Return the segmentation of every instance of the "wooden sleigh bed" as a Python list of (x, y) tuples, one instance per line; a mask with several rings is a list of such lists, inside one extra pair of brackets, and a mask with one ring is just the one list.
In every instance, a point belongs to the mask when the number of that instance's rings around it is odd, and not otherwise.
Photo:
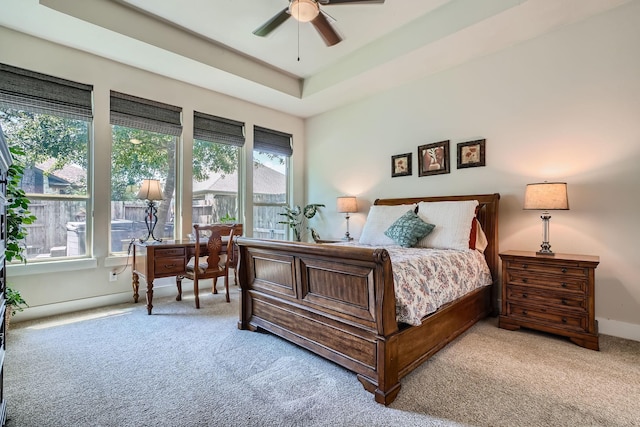
[(387, 405), (393, 402), (401, 388), (400, 379), (406, 375), (478, 321), (491, 313), (496, 306), (498, 269), (498, 212), (499, 194), (391, 199), (377, 199), (374, 205), (395, 205), (434, 201), (478, 200), (477, 216), (489, 243), (483, 252), (494, 282), (439, 308), (436, 312), (424, 317), (419, 327), (396, 322), (396, 305), (392, 267), (388, 251), (382, 248), (362, 248), (325, 244), (314, 244), (245, 238), (238, 238), (240, 258), (238, 279), (241, 289), (240, 329), (268, 331), (353, 371), (366, 390), (373, 393), (377, 402)]

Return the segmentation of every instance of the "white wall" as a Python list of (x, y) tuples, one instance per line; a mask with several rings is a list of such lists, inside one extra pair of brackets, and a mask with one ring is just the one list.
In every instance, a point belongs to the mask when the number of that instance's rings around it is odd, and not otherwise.
[[(351, 220), (351, 234), (358, 238), (370, 204), (377, 198), (500, 192), (500, 249), (539, 250), (542, 228), (539, 212), (521, 210), (526, 183), (557, 180), (568, 183), (571, 210), (552, 212), (550, 240), (554, 252), (599, 255), (600, 264), (596, 271), (596, 313), (602, 333), (640, 340), (640, 252), (636, 246), (640, 239), (640, 228), (637, 223), (640, 201), (637, 185), (640, 181), (640, 1), (622, 7), (539, 38), (316, 117), (307, 121), (307, 194), (309, 202), (327, 204), (321, 219), (315, 223), (324, 238), (344, 235), (344, 217), (334, 211), (336, 195), (357, 195), (361, 207)], [(451, 139), (451, 174), (418, 177), (417, 146)], [(456, 170), (456, 143), (486, 138), (486, 167)], [(413, 176), (391, 178), (391, 155), (413, 152)]]
[[(247, 130), (246, 161), (250, 165), (253, 140), (251, 131), (253, 124), (293, 134), (294, 143), (292, 191), (296, 196), (295, 203), (303, 203), (304, 124), (302, 119), (118, 63), (0, 27), (0, 62), (80, 82), (94, 85), (94, 145), (95, 149), (94, 216), (95, 237), (93, 258), (82, 262), (32, 263), (8, 267), (8, 277), (11, 287), (19, 290), (31, 308), (17, 314), (15, 321), (132, 300), (130, 268), (120, 274), (117, 282), (108, 282), (108, 273), (111, 269), (125, 267), (126, 258), (108, 258), (108, 236), (110, 196), (110, 163), (111, 127), (109, 123), (109, 91), (113, 90), (182, 107), (184, 152), (182, 166), (185, 176), (191, 176), (192, 118), (194, 110), (245, 122)], [(248, 191), (243, 204), (246, 208), (245, 231), (251, 233), (251, 167), (248, 167), (246, 183)], [(186, 236), (191, 226), (191, 199), (187, 196), (182, 202), (184, 214), (182, 229)], [(156, 281), (156, 295), (176, 293), (175, 281), (167, 280)], [(191, 182), (188, 178), (182, 185), (186, 195), (191, 194)], [(141, 301), (145, 297), (141, 291)]]

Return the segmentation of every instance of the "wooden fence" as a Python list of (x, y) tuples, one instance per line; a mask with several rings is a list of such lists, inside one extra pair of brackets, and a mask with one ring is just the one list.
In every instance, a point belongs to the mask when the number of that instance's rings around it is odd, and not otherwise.
[[(83, 256), (86, 252), (86, 230), (85, 215), (86, 201), (39, 201), (29, 205), (29, 209), (37, 219), (33, 224), (25, 226), (28, 234), (25, 241), (28, 259), (69, 256)], [(142, 237), (147, 232), (144, 221), (146, 205), (143, 201), (131, 201), (127, 202), (113, 201), (111, 205), (111, 251), (119, 252), (127, 249), (127, 243), (133, 238)], [(224, 219), (237, 218), (236, 196), (219, 196), (205, 200), (195, 200), (192, 210), (193, 223), (211, 223), (220, 222)], [(279, 215), (284, 210), (278, 206), (254, 206), (254, 237), (283, 240), (287, 238), (287, 226), (277, 223), (285, 218)], [(165, 226), (164, 235), (173, 236), (173, 216), (170, 208), (170, 217)], [(265, 202), (269, 199), (261, 198), (260, 202)]]

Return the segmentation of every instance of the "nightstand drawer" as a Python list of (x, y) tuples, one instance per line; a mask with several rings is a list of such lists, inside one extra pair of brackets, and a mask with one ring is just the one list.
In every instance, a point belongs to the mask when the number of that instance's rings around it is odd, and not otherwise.
[(587, 278), (587, 269), (579, 266), (575, 263), (554, 263), (548, 262), (544, 263), (526, 260), (508, 260), (505, 267), (509, 270), (517, 271), (530, 272), (533, 274), (552, 274), (562, 276), (582, 277)]
[(156, 275), (166, 274), (173, 273), (177, 274), (180, 273), (184, 273), (186, 264), (184, 257), (177, 257), (171, 258), (165, 257), (163, 258), (157, 258), (154, 260), (155, 266), (155, 271)]
[(524, 287), (507, 285), (507, 297), (509, 301), (536, 304), (559, 308), (586, 311), (586, 300), (582, 294), (571, 294), (553, 293), (543, 290), (534, 289), (530, 287)]
[(558, 289), (584, 293), (586, 289), (587, 280), (574, 277), (570, 277), (548, 274), (535, 274), (531, 271), (513, 270), (506, 270), (506, 277), (502, 279), (508, 284), (519, 285), (525, 285), (535, 287)]
[(562, 313), (557, 312), (543, 308), (529, 306), (525, 304), (511, 303), (507, 303), (508, 309), (507, 315), (516, 319), (526, 320), (548, 324), (556, 327), (560, 326), (565, 329), (571, 329), (583, 331), (587, 330), (587, 316)]

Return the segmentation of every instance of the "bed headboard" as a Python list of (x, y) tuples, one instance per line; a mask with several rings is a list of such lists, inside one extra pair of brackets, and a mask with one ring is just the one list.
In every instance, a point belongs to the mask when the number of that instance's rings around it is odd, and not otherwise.
[(488, 240), (488, 245), (484, 252), (485, 257), (495, 284), (498, 280), (499, 266), (498, 227), (498, 212), (500, 193), (492, 193), (494, 194), (474, 195), (446, 196), (406, 198), (382, 199), (376, 199), (373, 205), (388, 205), (411, 204), (417, 203), (423, 201), (427, 202), (442, 201), (454, 201), (477, 200), (479, 204), (477, 213), (477, 217)]

